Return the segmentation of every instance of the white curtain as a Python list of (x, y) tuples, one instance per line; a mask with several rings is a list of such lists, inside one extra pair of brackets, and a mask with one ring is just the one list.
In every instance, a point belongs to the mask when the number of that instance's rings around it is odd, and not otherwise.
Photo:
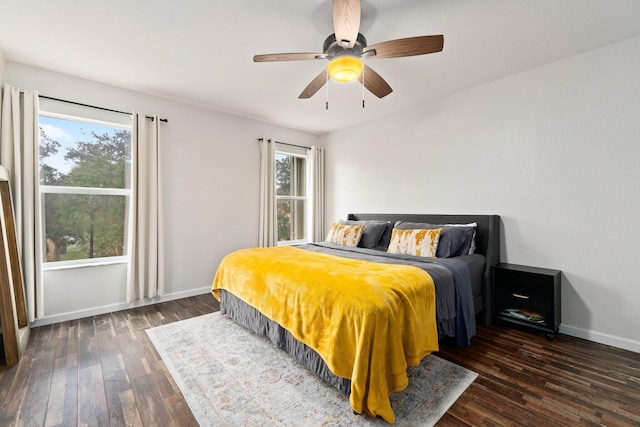
[(277, 241), (276, 205), (275, 196), (275, 141), (264, 138), (258, 140), (260, 151), (260, 183), (259, 206), (259, 236), (258, 247), (264, 247), (276, 246)]
[(132, 191), (130, 216), (128, 234), (129, 245), (128, 250), (129, 260), (127, 276), (127, 298), (129, 302), (146, 297), (151, 298), (158, 295), (163, 295), (165, 279), (163, 251), (163, 218), (162, 214), (161, 179), (160, 123), (158, 115), (152, 120), (134, 112), (133, 117), (132, 156), (133, 180), (131, 184)]
[(37, 91), (25, 90), (22, 97), (19, 89), (6, 84), (3, 93), (0, 127), (0, 164), (8, 170), (10, 178), (18, 243), (20, 247), (21, 259), (27, 302), (29, 321), (32, 322), (44, 315), (42, 276), (42, 253), (40, 217), (40, 202), (38, 182), (38, 120), (39, 100)]
[(309, 211), (310, 215), (309, 228), (311, 232), (309, 237), (311, 242), (321, 242), (325, 240), (324, 227), (324, 150), (322, 147), (312, 146), (309, 151), (308, 158), (308, 166), (310, 189), (311, 193), (309, 199), (310, 207)]

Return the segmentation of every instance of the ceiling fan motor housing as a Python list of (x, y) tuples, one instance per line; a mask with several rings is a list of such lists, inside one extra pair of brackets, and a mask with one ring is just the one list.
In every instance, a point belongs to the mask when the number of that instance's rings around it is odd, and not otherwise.
[(359, 58), (363, 55), (363, 50), (367, 45), (366, 38), (359, 32), (353, 48), (345, 48), (339, 44), (334, 33), (328, 36), (324, 42), (323, 47), (323, 51), (329, 60), (343, 56), (351, 56)]

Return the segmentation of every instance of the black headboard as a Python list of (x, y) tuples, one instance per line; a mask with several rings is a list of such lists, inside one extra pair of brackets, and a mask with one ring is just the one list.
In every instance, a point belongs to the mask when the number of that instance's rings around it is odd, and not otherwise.
[(491, 324), (493, 307), (492, 306), (493, 297), (491, 283), (492, 267), (500, 262), (500, 217), (496, 215), (456, 215), (434, 214), (357, 214), (348, 214), (348, 220), (379, 220), (394, 223), (398, 221), (421, 222), (435, 224), (463, 224), (475, 222), (478, 224), (476, 231), (476, 252), (485, 255), (486, 261), (483, 277), (482, 292), (482, 323), (486, 326)]

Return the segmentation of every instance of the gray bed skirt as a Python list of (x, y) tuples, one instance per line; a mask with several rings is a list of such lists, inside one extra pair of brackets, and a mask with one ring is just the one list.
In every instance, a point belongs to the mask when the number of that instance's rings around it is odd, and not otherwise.
[(350, 379), (338, 377), (331, 372), (322, 358), (312, 349), (294, 338), (290, 332), (265, 316), (256, 309), (225, 290), (220, 290), (221, 300), (220, 306), (222, 314), (226, 315), (234, 321), (258, 334), (268, 337), (275, 346), (291, 355), (300, 363), (320, 378), (326, 381), (343, 393), (350, 395), (351, 383)]

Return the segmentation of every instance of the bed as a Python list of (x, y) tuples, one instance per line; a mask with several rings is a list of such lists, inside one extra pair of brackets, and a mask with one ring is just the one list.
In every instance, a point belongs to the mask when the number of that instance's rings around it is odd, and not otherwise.
[[(330, 242), (302, 245), (298, 247), (254, 248), (231, 253), (220, 263), (212, 288), (213, 295), (220, 300), (222, 313), (255, 332), (267, 336), (279, 348), (289, 353), (318, 376), (349, 396), (354, 412), (381, 417), (390, 424), (395, 421), (388, 395), (407, 387), (406, 366), (417, 364), (425, 355), (438, 349), (438, 338), (451, 336), (461, 345), (468, 345), (475, 332), (476, 319), (487, 326), (491, 321), (491, 267), (500, 261), (499, 216), (490, 215), (350, 214), (339, 226), (360, 232), (358, 247)], [(401, 253), (389, 254), (385, 251), (403, 233), (434, 234), (439, 257), (412, 256)], [(455, 248), (457, 252), (448, 252), (453, 242), (469, 242), (469, 227), (474, 231), (469, 246)]]

